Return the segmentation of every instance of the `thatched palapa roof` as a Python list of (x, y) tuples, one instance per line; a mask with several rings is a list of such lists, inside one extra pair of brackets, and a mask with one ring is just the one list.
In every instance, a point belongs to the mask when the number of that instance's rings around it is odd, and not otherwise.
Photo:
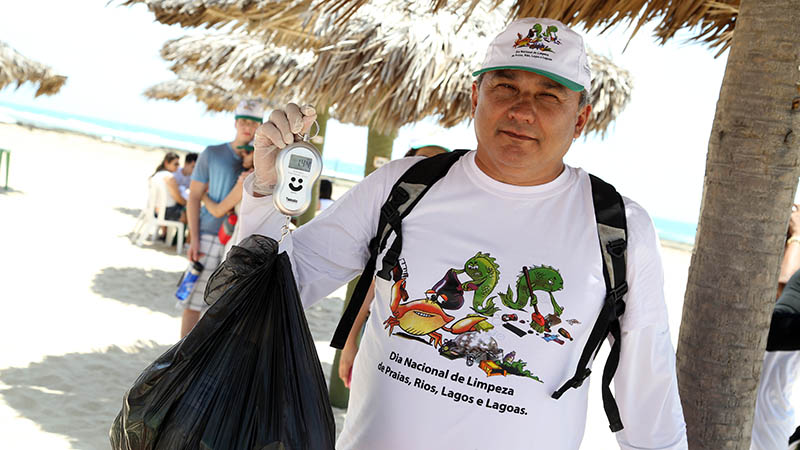
[[(420, 14), (423, 4), (417, 4), (415, 9), (397, 8), (391, 0), (366, 4), (344, 25), (332, 28), (317, 38), (334, 44), (317, 49), (316, 54), (265, 43), (270, 38), (260, 34), (235, 31), (225, 34), (186, 37), (167, 42), (162, 50), (162, 56), (173, 63), (172, 71), (202, 73), (205, 80), (233, 80), (241, 83), (234, 88), (240, 94), (255, 95), (280, 102), (280, 98), (308, 101), (321, 105), (335, 105), (335, 116), (341, 121), (370, 126), (380, 131), (389, 131), (432, 115), (438, 115), (443, 126), (452, 126), (468, 118), (470, 113), (471, 72), (478, 67), (489, 42), (504, 26), (508, 10), (494, 6), (489, 0), (473, 6), (473, 19), (462, 26), (463, 11), (442, 11), (436, 14)], [(631, 89), (630, 75), (606, 59), (592, 56), (592, 66), (598, 77), (594, 82), (594, 111), (586, 130), (603, 133), (629, 100)], [(381, 17), (381, 24), (376, 23), (375, 17)]]
[[(587, 29), (598, 27), (604, 29), (620, 23), (634, 25), (633, 35), (644, 24), (651, 21), (658, 21), (654, 34), (663, 42), (673, 37), (679, 29), (697, 27), (697, 34), (692, 38), (706, 43), (711, 47), (720, 47), (719, 53), (723, 52), (730, 44), (739, 8), (739, 0), (554, 0), (547, 1), (536, 0), (514, 0), (508, 14), (509, 19), (528, 17), (545, 17), (559, 20), (568, 25), (582, 25)], [(461, 10), (466, 9), (462, 17), (465, 24), (481, 11), (473, 7), (480, 2), (473, 0), (431, 0), (427, 12), (436, 13), (445, 10)], [(326, 11), (347, 11), (338, 15), (338, 23), (343, 23), (360, 9), (374, 2), (374, 0), (317, 0)], [(416, 0), (398, 0), (398, 4), (416, 4)], [(493, 0), (494, 6), (500, 6), (506, 0)]]
[[(442, 126), (450, 127), (470, 117), (470, 87), (473, 81), (471, 74), (482, 62), (488, 43), (504, 28), (507, 11), (484, 1), (472, 6), (472, 19), (462, 25), (463, 11), (441, 11), (436, 14), (421, 14), (407, 10), (392, 8), (387, 4), (375, 2), (364, 5), (352, 19), (327, 37), (334, 45), (320, 49), (310, 78), (304, 80), (303, 91), (319, 93), (321, 103), (336, 104), (340, 120), (357, 123), (369, 121), (380, 130), (391, 130), (431, 115), (438, 115)], [(590, 62), (594, 74), (592, 102), (594, 109), (586, 131), (603, 133), (629, 101), (632, 88), (630, 73), (616, 66), (608, 59), (590, 53)], [(383, 17), (381, 25), (362, 26), (354, 19), (358, 16), (364, 18)]]
[(297, 88), (299, 80), (307, 75), (315, 58), (312, 52), (294, 51), (288, 48), (265, 43), (264, 38), (243, 33), (234, 32), (226, 34), (211, 34), (203, 36), (188, 36), (166, 42), (162, 48), (161, 55), (166, 60), (172, 62), (171, 70), (180, 76), (182, 72), (201, 74), (205, 80), (235, 80), (234, 88), (240, 93), (257, 95), (278, 102), (284, 102), (296, 98), (301, 93)]
[(246, 97), (238, 93), (231, 83), (222, 83), (218, 80), (208, 80), (199, 75), (181, 74), (176, 79), (153, 85), (144, 92), (145, 96), (152, 99), (164, 99), (178, 101), (185, 97), (193, 95), (201, 102), (205, 104), (208, 111), (230, 111), (235, 109), (240, 100)]
[(321, 13), (321, 8), (315, 7), (316, 0), (177, 0), (123, 0), (123, 4), (128, 6), (138, 3), (144, 3), (155, 16), (157, 21), (168, 25), (177, 24), (186, 27), (220, 28), (228, 24), (235, 28), (244, 28), (252, 31), (257, 30), (270, 42), (279, 46), (289, 45), (295, 48), (319, 46), (316, 36), (310, 26), (316, 23)]
[(0, 89), (1, 89), (12, 83), (16, 83), (17, 87), (26, 82), (38, 84), (39, 86), (35, 95), (51, 95), (57, 93), (65, 83), (67, 77), (57, 74), (49, 67), (25, 57), (0, 40)]
[[(679, 29), (698, 27), (694, 38), (715, 47), (720, 47), (720, 54), (729, 46), (738, 13), (739, 0), (549, 0), (514, 0), (508, 9), (503, 6), (505, 0), (492, 0), (490, 6), (506, 9), (508, 19), (523, 17), (547, 17), (557, 19), (569, 25), (582, 25), (587, 29), (596, 27), (605, 28), (621, 23), (634, 25), (633, 34), (646, 22), (659, 21), (654, 34), (664, 42), (673, 37)], [(375, 4), (376, 0), (295, 0), (291, 1), (271, 0), (124, 0), (126, 4), (145, 3), (160, 22), (195, 27), (217, 27), (227, 24), (255, 29), (278, 31), (277, 37), (291, 45), (291, 33), (317, 35), (308, 28), (320, 19), (334, 22), (339, 25), (344, 24), (366, 5)], [(479, 0), (426, 0), (423, 5), (417, 0), (397, 0), (392, 3), (394, 8), (412, 9), (421, 7), (420, 14), (460, 9), (462, 21), (466, 23), (482, 13)]]

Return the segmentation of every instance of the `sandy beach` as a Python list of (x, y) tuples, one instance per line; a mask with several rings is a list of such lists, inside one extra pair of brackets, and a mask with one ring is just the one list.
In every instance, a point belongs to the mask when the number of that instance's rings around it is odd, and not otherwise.
[[(145, 200), (146, 179), (162, 159), (164, 150), (121, 144), (72, 133), (34, 129), (18, 125), (0, 124), (0, 147), (12, 150), (9, 191), (0, 190), (0, 235), (2, 239), (0, 263), (0, 297), (3, 306), (0, 321), (0, 449), (109, 449), (107, 432), (121, 405), (122, 396), (143, 368), (178, 339), (181, 312), (175, 308), (173, 298), (176, 283), (187, 264), (185, 257), (163, 245), (133, 246), (127, 237)], [(663, 246), (666, 288), (673, 343), (677, 338), (690, 253), (686, 247)], [(342, 309), (343, 288), (307, 312), (326, 376), (330, 373), (334, 352), (327, 344)], [(599, 381), (591, 385), (589, 415), (583, 449), (618, 448), (608, 428), (600, 400)], [(340, 430), (346, 411), (336, 410), (337, 425)], [(338, 185), (334, 198), (344, 189)]]

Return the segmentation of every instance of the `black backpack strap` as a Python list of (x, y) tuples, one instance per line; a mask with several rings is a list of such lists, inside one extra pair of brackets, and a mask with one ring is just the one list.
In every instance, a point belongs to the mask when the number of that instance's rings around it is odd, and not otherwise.
[(621, 332), (619, 318), (624, 312), (625, 306), (623, 298), (628, 289), (626, 281), (626, 263), (627, 229), (623, 199), (611, 185), (590, 174), (594, 207), (602, 257), (603, 273), (607, 292), (602, 309), (591, 331), (578, 363), (575, 375), (551, 395), (556, 399), (560, 398), (569, 388), (579, 388), (592, 372), (588, 367), (591, 360), (597, 353), (607, 335), (611, 334), (614, 341), (604, 368), (602, 380), (602, 390), (603, 404), (612, 432), (620, 431), (623, 427), (617, 406), (610, 389), (610, 383), (619, 364), (621, 341)]
[(387, 280), (391, 279), (391, 272), (398, 262), (402, 247), (402, 221), (419, 201), (438, 180), (445, 176), (450, 168), (468, 150), (455, 150), (450, 152), (423, 159), (411, 166), (395, 183), (386, 202), (382, 205), (376, 234), (369, 243), (369, 258), (338, 325), (331, 342), (332, 347), (342, 349), (360, 309), (375, 273), (378, 255), (384, 250), (393, 231), (396, 236), (383, 258), (381, 268), (376, 275)]

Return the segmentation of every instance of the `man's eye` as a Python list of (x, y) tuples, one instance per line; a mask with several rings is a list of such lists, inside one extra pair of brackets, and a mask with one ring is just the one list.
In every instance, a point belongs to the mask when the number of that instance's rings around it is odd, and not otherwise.
[(505, 83), (502, 83), (497, 86), (499, 87), (507, 89), (511, 89), (511, 90), (515, 89), (515, 87), (509, 84)]
[(549, 101), (555, 101), (559, 100), (559, 97), (554, 94), (548, 93), (544, 93), (540, 94), (540, 97), (545, 99)]

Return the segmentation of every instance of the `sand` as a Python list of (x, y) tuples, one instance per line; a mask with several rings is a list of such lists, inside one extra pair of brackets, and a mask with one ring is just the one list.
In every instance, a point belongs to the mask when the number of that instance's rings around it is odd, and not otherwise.
[[(122, 395), (144, 368), (178, 339), (181, 312), (174, 307), (175, 284), (186, 266), (186, 259), (164, 245), (133, 246), (127, 237), (145, 200), (146, 179), (160, 162), (165, 150), (121, 144), (72, 133), (37, 129), (0, 123), (0, 147), (12, 150), (10, 190), (5, 193), (0, 185), (0, 235), (2, 239), (0, 258), (0, 343), (0, 449), (108, 449), (108, 430), (121, 405)], [(676, 342), (690, 252), (685, 248), (665, 247), (663, 251), (672, 336)], [(334, 353), (327, 345), (341, 310), (343, 290), (339, 290), (307, 312), (326, 376), (330, 371)], [(602, 410), (598, 381), (591, 386), (590, 407), (584, 449), (617, 448)], [(346, 411), (335, 410), (339, 430)], [(342, 183), (334, 190), (334, 198), (342, 192)]]

